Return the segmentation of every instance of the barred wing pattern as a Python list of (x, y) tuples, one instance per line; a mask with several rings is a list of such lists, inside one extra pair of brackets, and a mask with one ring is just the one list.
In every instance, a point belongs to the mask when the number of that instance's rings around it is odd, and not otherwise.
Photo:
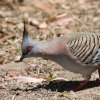
[(77, 62), (82, 63), (88, 65), (96, 65), (100, 63), (100, 36), (99, 34), (91, 33), (74, 33), (78, 35), (74, 37), (76, 38), (70, 39), (70, 41), (68, 41), (67, 45), (69, 50), (74, 57), (76, 57)]

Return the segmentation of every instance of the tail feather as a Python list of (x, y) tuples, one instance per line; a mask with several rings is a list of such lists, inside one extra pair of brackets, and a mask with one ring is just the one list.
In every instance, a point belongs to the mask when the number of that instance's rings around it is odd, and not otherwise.
[(94, 62), (100, 62), (100, 49), (98, 49), (98, 53), (96, 54), (94, 58)]

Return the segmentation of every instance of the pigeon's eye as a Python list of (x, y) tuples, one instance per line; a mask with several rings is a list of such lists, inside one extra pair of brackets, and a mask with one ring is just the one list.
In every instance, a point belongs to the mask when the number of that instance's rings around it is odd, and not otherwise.
[(27, 52), (30, 52), (32, 50), (32, 46), (28, 46), (26, 49)]

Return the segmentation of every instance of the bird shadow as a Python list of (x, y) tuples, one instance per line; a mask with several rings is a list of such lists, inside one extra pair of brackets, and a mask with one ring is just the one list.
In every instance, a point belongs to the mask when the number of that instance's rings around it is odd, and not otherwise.
[[(31, 87), (33, 88), (22, 90), (27, 92), (30, 91), (38, 91), (39, 89), (43, 89), (55, 91), (62, 92), (66, 91), (70, 91), (78, 87), (79, 85), (82, 81), (71, 81), (59, 80), (55, 80), (48, 83), (45, 83), (41, 85), (35, 86), (37, 87)], [(96, 79), (98, 80), (90, 81), (79, 91), (91, 88), (100, 86), (100, 80)], [(18, 89), (18, 88), (14, 91), (20, 90), (22, 89)]]
[[(69, 81), (59, 80), (55, 80), (50, 82), (47, 84), (39, 85), (36, 87), (32, 89), (35, 90), (36, 90), (40, 88), (49, 90), (61, 92), (66, 91), (70, 91), (77, 88), (80, 84), (82, 81)], [(87, 89), (100, 86), (100, 81), (98, 80), (94, 80), (96, 81), (88, 81), (90, 82), (86, 84), (81, 90)]]

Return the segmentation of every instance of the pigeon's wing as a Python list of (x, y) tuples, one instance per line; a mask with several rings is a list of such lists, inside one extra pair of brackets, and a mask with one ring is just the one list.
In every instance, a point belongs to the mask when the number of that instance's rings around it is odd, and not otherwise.
[(66, 46), (72, 58), (74, 58), (78, 64), (79, 63), (89, 65), (93, 65), (98, 63), (96, 62), (100, 62), (100, 36), (94, 33), (76, 33), (72, 35), (73, 34), (71, 34), (67, 43), (67, 46)]

